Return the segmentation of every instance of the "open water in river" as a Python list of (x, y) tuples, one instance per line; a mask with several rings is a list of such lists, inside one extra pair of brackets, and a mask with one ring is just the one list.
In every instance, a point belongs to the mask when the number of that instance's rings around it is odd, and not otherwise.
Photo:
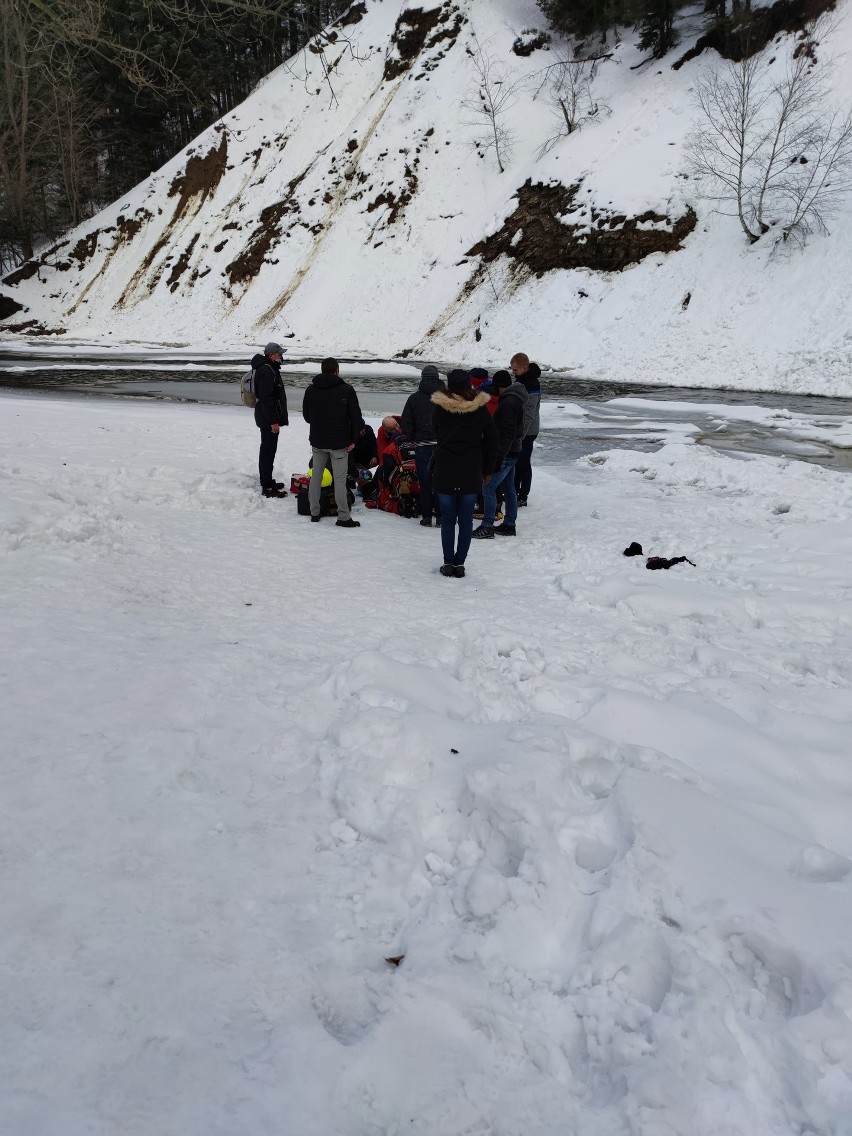
[[(690, 436), (696, 443), (732, 454), (763, 453), (813, 462), (839, 470), (852, 471), (852, 399), (594, 382), (566, 374), (545, 373), (542, 378), (543, 424), (536, 448), (536, 462), (559, 464), (609, 447), (653, 451), (666, 441)], [(9, 349), (0, 351), (0, 391), (238, 404), (238, 379), (245, 367), (205, 360), (200, 369), (177, 361), (124, 358), (121, 362), (82, 359), (78, 356), (24, 357)], [(384, 364), (373, 372), (362, 362), (351, 377), (366, 416), (398, 412), (417, 384), (417, 374), (403, 364), (395, 374)], [(302, 390), (310, 381), (312, 371), (288, 370), (281, 369), (288, 390), (291, 413), (299, 413)], [(769, 413), (752, 415), (746, 408), (760, 407)], [(578, 413), (558, 410), (560, 406), (577, 408)], [(614, 400), (631, 399), (627, 406)]]

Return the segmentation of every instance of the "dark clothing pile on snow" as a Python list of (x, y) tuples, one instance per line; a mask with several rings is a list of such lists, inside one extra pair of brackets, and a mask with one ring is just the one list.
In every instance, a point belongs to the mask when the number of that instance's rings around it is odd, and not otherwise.
[(281, 363), (272, 361), (262, 354), (256, 354), (251, 361), (251, 366), (255, 374), (254, 381), (254, 389), (257, 401), (254, 412), (256, 425), (261, 429), (269, 427), (274, 424), (285, 426), (289, 424), (286, 394), (280, 373)]
[(517, 457), (521, 452), (525, 431), (526, 409), (529, 398), (528, 392), (521, 382), (516, 381), (502, 391), (494, 418), (494, 422), (498, 437), (498, 452), (494, 470), (498, 471), (506, 458)]
[(484, 392), (477, 393), (471, 401), (453, 397), (448, 393), (438, 391), (432, 395), (433, 410), (433, 426), (437, 440), (432, 483), (433, 491), (442, 494), (476, 494), (480, 489), (484, 474), (493, 472), (497, 456), (497, 432), (487, 408), (488, 394)]
[(668, 569), (680, 563), (687, 563), (693, 566), (697, 566), (692, 561), (685, 556), (681, 555), (673, 558), (666, 558), (654, 556), (648, 558), (646, 564), (646, 569), (653, 570)]
[(303, 417), (310, 425), (309, 441), (313, 447), (330, 450), (344, 449), (359, 439), (363, 423), (360, 407), (354, 388), (336, 374), (321, 374), (314, 377), (311, 385), (306, 389), (303, 401)]
[[(693, 566), (697, 566), (690, 559), (682, 555), (672, 558), (665, 558), (657, 556), (652, 556), (647, 559), (646, 564), (646, 568), (650, 570), (655, 570), (668, 569), (680, 563), (687, 563)], [(627, 557), (641, 556), (643, 553), (642, 545), (634, 541), (624, 550), (623, 555)]]
[(400, 420), (401, 429), (407, 439), (417, 445), (434, 444), (436, 440), (433, 424), (433, 408), (431, 400), (433, 394), (444, 389), (444, 385), (436, 368), (428, 365), (423, 371), (418, 390), (407, 398)]

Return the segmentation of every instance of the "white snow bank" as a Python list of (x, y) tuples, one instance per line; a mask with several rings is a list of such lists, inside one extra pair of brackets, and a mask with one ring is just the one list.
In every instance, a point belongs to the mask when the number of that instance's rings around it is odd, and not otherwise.
[[(846, 1136), (852, 1109), (852, 928), (850, 719), (852, 479), (796, 462), (732, 460), (690, 444), (595, 455), (556, 474), (539, 471), (515, 541), (474, 542), (465, 581), (442, 579), (436, 530), (359, 509), (359, 531), (298, 518), (293, 501), (263, 501), (255, 485), (257, 434), (246, 409), (1, 398), (0, 543), (3, 585), (2, 901), (6, 932), (0, 944), (0, 1103), (9, 1133), (175, 1136), (375, 1136), (380, 1133), (511, 1136), (571, 1132), (581, 1136), (786, 1136), (807, 1131)], [(282, 434), (278, 475), (305, 466), (306, 430), (292, 406), (293, 425)], [(620, 552), (634, 538), (651, 554), (686, 554), (697, 563), (655, 573)]]

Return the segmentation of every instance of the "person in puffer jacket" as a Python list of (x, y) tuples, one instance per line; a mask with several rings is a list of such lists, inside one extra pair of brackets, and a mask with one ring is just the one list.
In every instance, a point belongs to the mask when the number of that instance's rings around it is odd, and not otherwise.
[(516, 466), (515, 481), (519, 507), (526, 506), (532, 483), (532, 473), (531, 460), (534, 443), (540, 428), (541, 371), (537, 364), (531, 362), (525, 353), (517, 353), (512, 358), (510, 368), (517, 381), (523, 385), (529, 396), (526, 408), (525, 433), (523, 444)]
[(421, 526), (431, 527), (434, 519), (440, 522), (440, 512), (432, 492), (432, 459), (435, 453), (436, 437), (432, 421), (434, 408), (431, 401), (433, 393), (446, 389), (435, 366), (428, 365), (422, 370), (419, 388), (407, 400), (400, 419), (401, 428), (404, 435), (415, 447), (415, 461), (420, 490)]
[(497, 457), (498, 441), (495, 425), (487, 409), (488, 393), (472, 391), (468, 372), (458, 369), (450, 373), (447, 380), (447, 391), (438, 391), (431, 397), (435, 408), (433, 421), (437, 440), (432, 485), (438, 496), (442, 519), (441, 532), (444, 561), (439, 571), (443, 576), (460, 578), (465, 576), (465, 560), (471, 544), (476, 497), (483, 484), (489, 481)]

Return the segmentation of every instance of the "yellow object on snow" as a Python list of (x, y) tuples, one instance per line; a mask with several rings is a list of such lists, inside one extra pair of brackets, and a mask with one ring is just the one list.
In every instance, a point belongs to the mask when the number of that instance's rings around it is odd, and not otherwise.
[[(322, 487), (328, 487), (332, 485), (333, 481), (332, 473), (327, 466), (323, 469), (322, 482)], [(307, 471), (308, 477), (312, 476), (313, 471), (311, 467)]]

